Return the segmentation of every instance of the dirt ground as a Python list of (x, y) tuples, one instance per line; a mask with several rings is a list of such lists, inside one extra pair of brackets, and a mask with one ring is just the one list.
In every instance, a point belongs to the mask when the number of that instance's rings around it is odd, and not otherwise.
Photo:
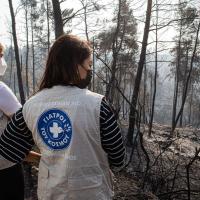
[[(167, 138), (169, 134), (170, 127), (157, 124), (153, 126), (152, 138), (147, 137), (148, 128), (144, 127), (143, 135), (144, 145), (151, 161), (150, 166), (152, 165), (147, 181), (145, 189), (141, 191), (142, 176), (134, 172), (139, 171), (145, 171), (146, 163), (144, 156), (141, 150), (137, 151), (137, 155), (139, 159), (133, 158), (131, 168), (115, 173), (115, 178), (114, 182), (115, 188), (115, 195), (114, 200), (159, 200), (157, 199), (166, 200), (183, 200), (188, 199), (187, 194), (187, 185), (186, 168), (188, 164), (194, 158), (195, 150), (200, 148), (200, 130), (189, 127), (181, 128), (176, 129), (172, 144), (164, 152), (163, 150), (168, 142)], [(25, 181), (26, 185), (25, 190), (25, 200), (37, 200), (37, 196), (36, 192), (37, 188), (37, 176), (38, 170), (34, 165), (31, 170), (31, 177), (27, 174), (30, 169), (29, 165), (25, 165)], [(191, 194), (191, 200), (200, 200), (200, 171), (199, 167), (200, 163), (200, 157), (190, 166), (190, 184), (192, 193)], [(163, 197), (163, 194), (173, 191), (171, 192), (177, 191), (172, 195)], [(174, 189), (171, 190), (173, 184)]]
[[(150, 193), (140, 193), (139, 188), (137, 185), (137, 177), (134, 177), (128, 173), (124, 171), (120, 172), (115, 173), (114, 183), (115, 193), (114, 200), (156, 200), (157, 198), (153, 195)], [(37, 178), (38, 170), (36, 167), (32, 167), (32, 173), (31, 180), (27, 175), (25, 172), (25, 180), (26, 184), (25, 193), (25, 200), (37, 200)], [(25, 166), (25, 167), (27, 171), (27, 166)], [(31, 181), (31, 185), (30, 183)]]

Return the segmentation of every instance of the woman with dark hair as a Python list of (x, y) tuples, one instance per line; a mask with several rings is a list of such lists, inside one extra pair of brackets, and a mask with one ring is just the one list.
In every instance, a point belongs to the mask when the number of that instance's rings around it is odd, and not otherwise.
[[(90, 84), (92, 76), (92, 68), (91, 48), (89, 43), (73, 35), (64, 35), (57, 39), (51, 48), (48, 57), (45, 71), (38, 92), (26, 102), (22, 109), (17, 112), (7, 127), (0, 139), (0, 155), (12, 162), (20, 162), (25, 157), (18, 150), (18, 146), (12, 149), (6, 147), (10, 140), (5, 136), (10, 135), (6, 132), (11, 132), (15, 134), (21, 135), (22, 141), (30, 143), (31, 139), (29, 137), (31, 131), (33, 139), (40, 150), (41, 154), (41, 158), (39, 167), (38, 188), (38, 196), (39, 200), (65, 200), (69, 199), (78, 200), (110, 200), (113, 196), (113, 191), (112, 174), (110, 168), (115, 167), (121, 167), (124, 165), (125, 151), (122, 136), (113, 112), (108, 103), (102, 95), (92, 92), (85, 88)], [(13, 126), (13, 130), (8, 128)]]

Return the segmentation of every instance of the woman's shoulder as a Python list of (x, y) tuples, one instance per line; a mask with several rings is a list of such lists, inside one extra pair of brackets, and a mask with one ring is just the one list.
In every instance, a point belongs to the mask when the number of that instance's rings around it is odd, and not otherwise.
[(15, 113), (21, 106), (21, 105), (18, 100), (17, 98), (12, 91), (5, 83), (1, 82), (0, 83), (0, 97), (1, 95), (0, 102), (0, 107), (1, 111), (2, 111), (8, 116), (9, 116)]
[(4, 82), (0, 81), (0, 88), (8, 87)]
[(104, 96), (98, 93), (90, 91), (91, 90), (86, 89), (86, 95), (89, 96), (97, 98), (101, 98), (101, 100)]
[(3, 92), (7, 93), (11, 93), (11, 90), (4, 82), (0, 81), (0, 89), (1, 93), (5, 93)]
[(6, 99), (7, 98), (16, 99), (16, 97), (13, 92), (9, 87), (9, 86), (5, 84), (5, 83), (0, 81), (0, 92), (1, 96), (2, 96)]

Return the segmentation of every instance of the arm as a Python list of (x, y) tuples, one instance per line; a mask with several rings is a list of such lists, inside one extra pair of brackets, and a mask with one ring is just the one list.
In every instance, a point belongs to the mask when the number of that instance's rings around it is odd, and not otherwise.
[[(1, 96), (0, 101), (0, 110), (2, 110), (4, 114), (11, 118), (13, 114), (14, 113), (20, 108), (21, 108), (21, 104), (19, 102), (16, 97), (8, 86), (2, 82), (0, 82), (0, 92)], [(40, 158), (40, 154), (39, 154), (35, 152), (31, 151), (26, 158), (26, 161), (31, 162), (38, 162)], [(15, 125), (17, 125), (18, 121), (14, 119), (12, 122), (13, 124), (9, 126)], [(26, 129), (26, 126), (25, 123), (23, 129)], [(24, 132), (20, 133), (23, 134), (23, 133)]]
[(42, 155), (38, 153), (33, 151), (30, 151), (28, 155), (25, 157), (24, 161), (29, 162), (39, 163), (41, 156)]
[(103, 99), (101, 104), (100, 117), (100, 124), (101, 140), (102, 146), (104, 150), (108, 155), (108, 159), (111, 167), (120, 167), (124, 166), (125, 162), (125, 147), (124, 145), (122, 136), (121, 131), (118, 125), (117, 120), (112, 109), (109, 104), (105, 99)]
[(9, 117), (11, 117), (15, 112), (21, 108), (21, 105), (14, 94), (13, 93), (9, 87), (2, 82), (0, 82), (0, 97), (1, 95), (0, 102), (0, 109), (3, 113)]
[[(26, 124), (22, 113), (22, 109), (21, 109), (15, 113), (11, 119), (3, 133), (0, 138), (0, 156), (3, 157), (9, 161), (13, 163), (18, 163), (22, 161), (28, 154), (32, 148), (34, 144), (33, 140), (32, 135)], [(0, 169), (1, 167), (1, 162), (0, 164)]]

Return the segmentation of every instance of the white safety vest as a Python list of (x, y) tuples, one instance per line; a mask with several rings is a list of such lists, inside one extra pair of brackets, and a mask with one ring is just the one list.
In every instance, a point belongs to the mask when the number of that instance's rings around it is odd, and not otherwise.
[(43, 90), (28, 100), (23, 108), (23, 115), (28, 127), (32, 131), (34, 140), (42, 155), (39, 166), (38, 187), (38, 196), (39, 200), (110, 200), (113, 196), (113, 191), (112, 174), (109, 167), (107, 155), (102, 148), (100, 136), (100, 109), (102, 98), (103, 96), (92, 92), (86, 89), (82, 89), (72, 86), (54, 86), (53, 88)]

